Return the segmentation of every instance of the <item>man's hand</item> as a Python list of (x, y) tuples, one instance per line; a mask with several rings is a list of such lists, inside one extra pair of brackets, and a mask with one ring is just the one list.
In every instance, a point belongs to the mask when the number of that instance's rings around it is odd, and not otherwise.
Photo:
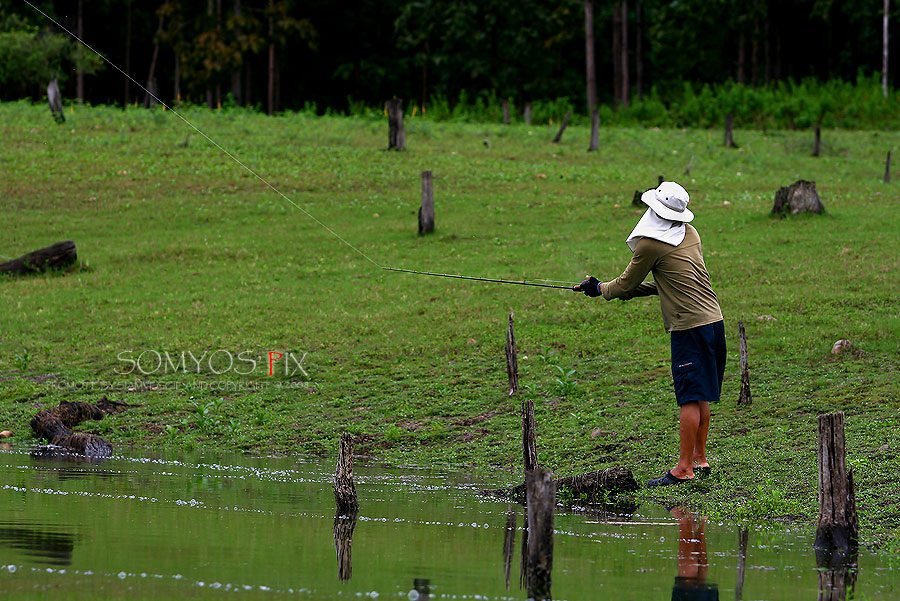
[(590, 297), (596, 297), (601, 295), (600, 287), (601, 283), (599, 280), (592, 276), (586, 276), (586, 279), (580, 284), (575, 287), (575, 289), (584, 292), (584, 294)]

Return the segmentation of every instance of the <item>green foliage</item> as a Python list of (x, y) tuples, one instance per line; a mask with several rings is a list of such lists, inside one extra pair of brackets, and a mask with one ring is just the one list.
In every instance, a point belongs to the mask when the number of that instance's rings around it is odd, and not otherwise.
[(21, 372), (27, 371), (31, 360), (31, 356), (28, 349), (24, 348), (22, 352), (14, 354), (13, 362), (14, 366)]
[(25, 30), (0, 31), (0, 85), (8, 91), (12, 89), (23, 95), (34, 94), (45, 89), (48, 83), (54, 79), (65, 80), (65, 67), (70, 65), (75, 68), (81, 68), (87, 73), (93, 73), (104, 67), (101, 59), (92, 53), (87, 52), (80, 44), (76, 45), (66, 36), (59, 34), (46, 34)]
[(554, 379), (557, 385), (557, 391), (559, 396), (566, 397), (570, 396), (575, 390), (577, 386), (577, 381), (572, 377), (576, 374), (576, 369), (566, 370), (561, 365), (553, 365), (558, 374)]

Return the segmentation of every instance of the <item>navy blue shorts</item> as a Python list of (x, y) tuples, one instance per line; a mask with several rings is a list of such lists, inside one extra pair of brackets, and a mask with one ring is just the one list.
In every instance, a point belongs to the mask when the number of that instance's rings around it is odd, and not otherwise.
[(699, 401), (718, 402), (720, 398), (726, 360), (726, 344), (723, 320), (714, 323), (681, 331), (671, 332), (671, 350), (672, 370), (675, 394), (678, 405)]

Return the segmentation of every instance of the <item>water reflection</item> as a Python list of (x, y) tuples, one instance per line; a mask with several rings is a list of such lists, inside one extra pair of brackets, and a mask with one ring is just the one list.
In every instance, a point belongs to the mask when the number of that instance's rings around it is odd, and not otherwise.
[(669, 513), (679, 521), (678, 571), (672, 591), (672, 601), (717, 601), (719, 597), (717, 585), (707, 581), (708, 564), (705, 531), (706, 517), (695, 515), (678, 507), (671, 508)]
[(357, 514), (353, 513), (348, 516), (339, 513), (334, 517), (333, 532), (333, 536), (336, 554), (338, 573), (338, 577), (340, 581), (350, 580), (352, 576), (352, 537), (357, 521)]
[(816, 548), (816, 555), (818, 574), (818, 601), (844, 601), (847, 597), (847, 591), (855, 589), (858, 569), (858, 558), (856, 549), (831, 551), (826, 549)]
[(21, 552), (38, 563), (60, 566), (71, 565), (75, 539), (72, 534), (53, 530), (47, 527), (14, 523), (0, 523), (0, 547), (10, 548)]

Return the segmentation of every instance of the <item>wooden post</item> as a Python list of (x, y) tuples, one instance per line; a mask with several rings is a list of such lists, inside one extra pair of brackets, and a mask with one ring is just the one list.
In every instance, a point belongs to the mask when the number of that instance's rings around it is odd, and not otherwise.
[(528, 560), (526, 574), (528, 597), (537, 601), (551, 600), (551, 581), (553, 546), (554, 512), (556, 501), (556, 489), (549, 470), (539, 469), (526, 474), (527, 492), (527, 508), (529, 529), (528, 544)]
[(737, 405), (752, 405), (752, 399), (749, 372), (748, 356), (745, 327), (741, 319), (738, 323), (739, 335), (741, 381), (740, 393)]
[(738, 148), (733, 139), (733, 115), (729, 114), (726, 116), (725, 133), (725, 144), (726, 148)]
[(510, 122), (510, 116), (509, 103), (507, 98), (502, 101), (503, 123), (509, 126)]
[[(584, 4), (585, 18), (585, 44), (586, 90), (588, 109), (592, 114), (595, 111), (597, 102), (596, 83), (595, 55), (593, 14), (593, 2), (590, 0), (586, 0)], [(595, 147), (590, 150), (596, 150)]]
[(506, 338), (506, 361), (507, 367), (509, 388), (507, 396), (511, 396), (518, 392), (517, 350), (514, 332), (514, 314), (511, 312), (508, 319), (508, 328)]
[(558, 132), (551, 142), (555, 143), (559, 143), (571, 117), (571, 110), (567, 110), (567, 111), (562, 121), (561, 126)]
[(48, 269), (61, 268), (71, 265), (78, 259), (75, 244), (71, 239), (66, 241), (59, 242), (47, 247), (33, 251), (14, 260), (0, 264), (0, 273), (7, 273), (19, 275), (35, 272), (44, 271)]
[(421, 206), (418, 213), (418, 231), (419, 235), (433, 232), (435, 218), (434, 209), (433, 186), (432, 170), (422, 171), (422, 189)]
[(690, 176), (694, 159), (695, 154), (692, 154), (689, 161), (684, 173), (685, 176)]
[(533, 103), (529, 102), (524, 105), (523, 117), (526, 124), (530, 126), (532, 123), (532, 119), (531, 115), (532, 111), (532, 104)]
[(884, 183), (890, 183), (890, 172), (891, 154), (891, 150), (888, 150), (886, 160), (885, 170), (884, 177)]
[(399, 151), (405, 149), (405, 134), (403, 122), (402, 99), (394, 98), (385, 102), (385, 108), (387, 113), (389, 125), (389, 143), (388, 150), (395, 150)]
[(522, 402), (523, 453), (523, 464), (526, 475), (536, 469), (538, 464), (536, 450), (534, 412), (533, 402), (530, 398)]
[(340, 581), (345, 581), (351, 579), (352, 575), (352, 538), (357, 520), (357, 514), (342, 515), (339, 510), (334, 519), (333, 528), (333, 534), (338, 570), (338, 577)]
[(857, 569), (855, 565), (838, 567), (833, 569), (829, 569), (819, 566), (818, 572), (818, 592), (817, 601), (846, 601), (848, 590), (853, 590), (856, 580)]
[(821, 143), (821, 128), (819, 124), (816, 124), (814, 132), (814, 147), (812, 156), (816, 157), (820, 157)]
[(339, 444), (339, 455), (334, 480), (334, 493), (338, 514), (345, 515), (354, 515), (358, 510), (358, 500), (354, 485), (352, 468), (353, 464), (352, 456), (353, 448), (351, 435), (345, 432), (341, 436)]
[(57, 123), (61, 123), (65, 122), (65, 118), (61, 100), (61, 96), (58, 85), (58, 79), (54, 79), (48, 84), (47, 92), (48, 102), (54, 119)]
[(590, 152), (599, 150), (599, 111), (595, 109), (591, 113), (591, 130), (590, 145), (588, 151)]
[(744, 585), (746, 565), (748, 539), (749, 531), (745, 528), (739, 528), (738, 539), (739, 549), (737, 571), (737, 580), (735, 590), (735, 597), (736, 601), (741, 601), (743, 585)]
[(512, 558), (515, 544), (516, 526), (516, 513), (511, 506), (508, 506), (507, 520), (504, 535), (503, 549), (505, 582), (506, 590), (510, 590), (510, 579)]
[(844, 427), (845, 420), (843, 412), (818, 415), (819, 518), (815, 543), (816, 548), (832, 552), (837, 551), (842, 554), (851, 553), (856, 549), (858, 538), (858, 523), (852, 473), (846, 467)]

